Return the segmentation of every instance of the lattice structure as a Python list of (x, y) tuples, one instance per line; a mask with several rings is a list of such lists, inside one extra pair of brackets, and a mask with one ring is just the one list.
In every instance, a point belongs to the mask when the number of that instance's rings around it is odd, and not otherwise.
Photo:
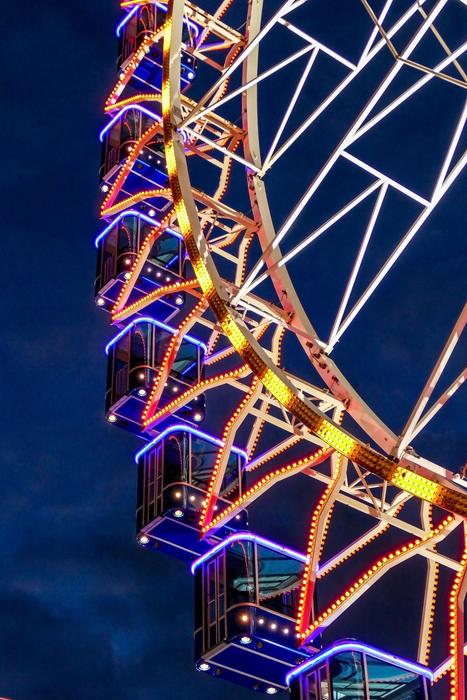
[[(398, 436), (350, 383), (347, 371), (368, 341), (361, 333), (408, 303), (396, 270), (437, 213), (459, 205), (459, 185), (465, 162), (466, 78), (461, 28), (466, 9), (459, 0), (339, 3), (335, 24), (325, 3), (314, 0), (205, 2), (198, 7), (187, 1), (123, 0), (117, 81), (106, 102), (101, 174), (103, 232), (98, 236), (97, 304), (109, 312), (118, 334), (110, 344), (106, 419), (148, 440), (148, 447), (138, 453), (143, 491), (137, 535), (144, 546), (158, 543), (194, 557), (224, 556), (220, 542), (246, 526), (245, 512), (259, 510), (272, 486), (298, 475), (310, 484), (308, 549), (303, 555), (279, 549), (303, 567), (278, 589), (261, 584), (257, 604), (292, 595), (295, 629), (284, 627), (288, 666), (316, 653), (322, 635), (334, 642), (355, 610), (363, 617), (372, 617), (377, 593), (385, 600), (395, 571), (406, 570), (418, 607), (416, 627), (405, 640), (384, 640), (399, 653), (410, 653), (419, 664), (432, 667), (435, 684), (449, 674), (451, 698), (465, 699), (464, 618), (467, 496), (464, 479), (446, 467), (414, 450), (439, 412), (464, 384), (467, 369), (457, 370), (467, 310), (458, 299), (458, 316), (437, 359), (422, 390)], [(425, 130), (419, 138), (420, 162), (416, 168), (410, 147), (432, 103), (438, 104), (435, 140), (430, 144)], [(199, 669), (209, 671), (215, 661), (204, 631)], [(252, 686), (273, 694), (286, 684), (257, 676)], [(333, 294), (320, 293), (319, 280), (327, 263), (325, 278), (336, 277)], [(170, 460), (180, 461), (181, 475), (165, 490)], [(344, 227), (353, 237), (339, 252), (332, 238)], [(258, 548), (269, 546), (247, 538), (256, 562), (268, 565)], [(216, 581), (228, 576), (228, 564), (216, 560)], [(242, 608), (240, 623), (250, 625), (254, 613)], [(339, 530), (353, 512), (357, 529)], [(218, 620), (216, 645), (229, 636)], [(252, 632), (237, 637), (246, 648), (256, 636)], [(206, 419), (213, 436), (192, 427)], [(436, 388), (448, 376), (448, 385), (433, 402)], [(443, 613), (451, 606), (444, 642)], [(219, 595), (213, 604), (221, 618)], [(231, 547), (244, 540), (236, 533)]]

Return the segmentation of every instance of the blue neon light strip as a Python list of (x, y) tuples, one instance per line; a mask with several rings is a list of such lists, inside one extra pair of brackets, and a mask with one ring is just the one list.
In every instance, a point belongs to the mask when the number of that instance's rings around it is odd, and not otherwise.
[[(142, 213), (135, 210), (126, 210), (118, 215), (96, 238), (94, 242), (95, 247), (98, 248), (100, 242), (115, 226), (122, 218), (129, 216), (135, 216), (152, 225), (155, 227), (161, 224), (159, 221), (153, 218), (151, 218)], [(170, 228), (166, 228), (165, 232), (170, 234), (180, 240), (183, 240), (183, 236), (179, 233)]]
[(250, 532), (238, 532), (231, 535), (225, 539), (203, 555), (194, 561), (191, 567), (192, 574), (194, 574), (197, 568), (208, 559), (232, 543), (239, 541), (250, 541), (268, 548), (295, 559), (304, 563), (307, 563), (307, 557), (301, 553), (278, 544), (254, 534)]
[(399, 667), (405, 670), (424, 676), (433, 682), (434, 678), (433, 672), (430, 669), (415, 662), (410, 661), (360, 642), (337, 642), (312, 658), (304, 662), (286, 674), (285, 679), (287, 685), (290, 685), (291, 681), (298, 676), (314, 668), (330, 657), (342, 652), (353, 651), (365, 653), (377, 659)]
[[(134, 320), (130, 323), (120, 332), (106, 345), (105, 350), (106, 354), (108, 354), (111, 347), (130, 330), (133, 326), (143, 323), (148, 323), (167, 331), (173, 335), (177, 332), (174, 328), (162, 322), (149, 317), (141, 317)], [(183, 339), (201, 348), (207, 353), (207, 347), (203, 342), (187, 334), (183, 338)]]
[[(125, 105), (106, 125), (99, 134), (99, 140), (102, 142), (106, 134), (120, 118), (125, 113), (131, 109), (135, 109), (145, 114), (156, 121), (162, 124), (162, 118), (146, 108), (136, 103), (136, 104)], [(182, 137), (183, 143), (187, 143), (189, 136), (187, 131), (182, 128), (178, 130)], [(181, 79), (188, 83), (190, 81), (182, 77)]]
[(145, 114), (156, 121), (162, 122), (162, 118), (146, 108), (138, 104), (128, 105), (122, 108), (107, 124), (102, 130), (99, 135), (99, 140), (102, 142), (106, 134), (114, 125), (118, 121), (122, 115), (131, 109), (133, 109)]
[(140, 6), (136, 6), (129, 12), (128, 12), (117, 26), (115, 32), (116, 36), (119, 38), (122, 30), (126, 25), (133, 15), (138, 11), (139, 7)]
[[(130, 19), (137, 11), (139, 9), (138, 5), (127, 14), (117, 26), (115, 32), (117, 37), (120, 37), (121, 32), (124, 27)], [(191, 28), (197, 39), (199, 35), (199, 27), (195, 23), (191, 21), (184, 17), (183, 23)], [(154, 4), (163, 11), (167, 12), (167, 5), (160, 2), (155, 2)]]
[(181, 372), (181, 376), (183, 376), (187, 374), (191, 369), (193, 367), (196, 365), (196, 361), (194, 361), (187, 366), (189, 367), (187, 367)]
[[(224, 442), (218, 438), (190, 426), (181, 424), (177, 424), (168, 427), (152, 441), (135, 454), (135, 462), (138, 464), (141, 457), (153, 448), (167, 436), (175, 432), (188, 432), (217, 446), (222, 447)], [(247, 453), (243, 450), (235, 446), (232, 446), (231, 451), (247, 460)]]

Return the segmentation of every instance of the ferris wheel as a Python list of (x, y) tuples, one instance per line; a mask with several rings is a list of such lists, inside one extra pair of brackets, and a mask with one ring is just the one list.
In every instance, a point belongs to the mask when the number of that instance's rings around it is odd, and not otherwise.
[[(107, 419), (146, 440), (136, 455), (139, 471), (137, 529), (140, 545), (160, 547), (191, 562), (196, 588), (195, 643), (198, 669), (273, 695), (289, 688), (296, 699), (407, 697), (465, 698), (464, 604), (467, 582), (467, 492), (451, 426), (460, 426), (461, 388), (467, 375), (461, 338), (467, 318), (462, 260), (467, 255), (461, 233), (467, 83), (465, 4), (459, 0), (415, 1), (225, 0), (221, 2), (122, 0), (117, 81), (106, 102), (101, 172), (103, 230), (98, 236), (97, 304), (109, 312), (118, 332), (108, 345)], [(273, 542), (259, 528), (249, 529), (247, 513), (268, 508), (270, 492), (285, 493), (295, 478), (309, 483), (308, 530), (296, 539), (309, 544), (303, 552)], [(365, 641), (341, 640), (380, 626), (391, 617), (398, 622), (384, 638), (388, 653)], [(401, 598), (410, 615), (410, 631), (401, 612)]]

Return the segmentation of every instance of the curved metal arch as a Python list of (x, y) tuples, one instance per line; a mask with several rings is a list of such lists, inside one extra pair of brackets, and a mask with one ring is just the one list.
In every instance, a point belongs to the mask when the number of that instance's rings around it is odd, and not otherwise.
[(225, 333), (234, 347), (271, 394), (312, 432), (329, 445), (364, 468), (414, 495), (467, 518), (467, 494), (451, 485), (449, 481), (420, 467), (404, 466), (380, 454), (352, 436), (334, 423), (309, 402), (303, 399), (282, 370), (274, 366), (265, 352), (230, 305), (230, 297), (217, 271), (202, 232), (192, 191), (182, 140), (176, 128), (182, 123), (180, 87), (180, 52), (184, 6), (184, 0), (170, 0), (164, 34), (162, 106), (165, 152), (172, 194), (178, 221), (194, 270), (204, 294)]

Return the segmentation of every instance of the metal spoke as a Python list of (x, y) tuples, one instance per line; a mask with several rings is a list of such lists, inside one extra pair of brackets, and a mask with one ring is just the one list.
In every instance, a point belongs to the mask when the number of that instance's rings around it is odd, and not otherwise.
[(373, 209), (353, 267), (340, 305), (333, 325), (326, 350), (329, 353), (334, 346), (334, 339), (337, 333), (350, 297), (367, 248), (377, 220), (378, 216), (389, 186), (387, 182), (384, 182), (380, 190)]
[(183, 128), (187, 124), (192, 122), (197, 116), (201, 110), (211, 97), (215, 94), (217, 90), (233, 73), (245, 60), (261, 41), (274, 27), (282, 16), (286, 14), (287, 10), (293, 6), (296, 0), (287, 0), (284, 4), (273, 16), (258, 34), (248, 45), (242, 52), (238, 58), (232, 63), (230, 67), (225, 70), (222, 75), (198, 102), (196, 107), (190, 113), (179, 125), (179, 128)]
[(281, 136), (286, 126), (306, 81), (315, 61), (319, 51), (319, 48), (315, 47), (313, 50), (292, 97), (285, 114), (277, 130), (276, 134), (265, 159), (265, 164), (269, 162), (274, 153)]
[[(280, 260), (274, 265), (280, 268), (301, 252), (333, 225), (369, 196), (382, 185), (382, 180), (377, 180), (368, 187), (319, 227), (309, 234), (301, 243), (296, 246), (288, 253), (279, 259)], [(267, 251), (247, 278), (244, 284), (237, 294), (234, 299), (234, 303), (246, 294), (251, 291), (265, 280), (271, 274), (271, 267), (256, 280), (257, 272), (264, 266), (264, 260), (267, 256)]]
[[(350, 72), (339, 84), (306, 119), (277, 151), (274, 156), (269, 161), (264, 163), (261, 175), (264, 176), (265, 172), (273, 165), (313, 123), (351, 83), (360, 73), (386, 45), (384, 39), (381, 39), (367, 55), (365, 59), (358, 63), (357, 67)], [(411, 7), (392, 28), (388, 33), (389, 38), (394, 36), (411, 18), (418, 11), (418, 3), (414, 3)]]
[[(280, 62), (252, 80), (242, 85), (237, 89), (229, 93), (224, 97), (216, 101), (209, 104), (209, 106), (203, 109), (196, 114), (196, 120), (207, 114), (211, 113), (219, 108), (232, 99), (276, 73), (286, 66), (308, 53), (316, 50), (314, 45), (306, 46)], [(192, 119), (187, 117), (183, 124), (182, 128), (187, 129), (186, 124), (190, 123)]]

